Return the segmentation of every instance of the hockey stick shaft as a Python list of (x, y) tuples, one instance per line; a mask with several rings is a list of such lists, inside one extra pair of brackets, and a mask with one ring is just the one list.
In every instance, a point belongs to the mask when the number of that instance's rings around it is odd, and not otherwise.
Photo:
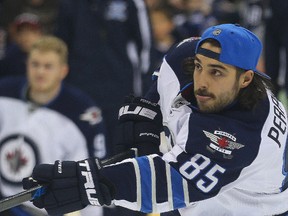
[[(32, 188), (0, 200), (0, 212), (1, 212), (19, 205), (27, 201), (33, 200), (33, 199), (42, 195), (45, 193), (45, 186), (41, 185)], [(129, 150), (106, 159), (102, 160), (101, 162), (103, 166), (112, 164), (123, 160), (129, 158), (133, 158), (137, 156), (137, 149), (131, 148)]]

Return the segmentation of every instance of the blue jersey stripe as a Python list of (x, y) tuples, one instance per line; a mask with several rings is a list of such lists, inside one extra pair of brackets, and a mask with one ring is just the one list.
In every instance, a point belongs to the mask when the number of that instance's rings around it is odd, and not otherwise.
[(139, 166), (141, 179), (141, 200), (142, 198), (141, 212), (146, 212), (144, 213), (152, 212), (152, 187), (151, 174), (151, 170), (148, 158), (146, 157), (140, 157), (135, 159), (137, 160)]
[(183, 179), (181, 175), (172, 167), (170, 168), (171, 172), (171, 180), (172, 184), (173, 202), (173, 209), (176, 209), (181, 208), (186, 206), (185, 203), (184, 193), (183, 186)]

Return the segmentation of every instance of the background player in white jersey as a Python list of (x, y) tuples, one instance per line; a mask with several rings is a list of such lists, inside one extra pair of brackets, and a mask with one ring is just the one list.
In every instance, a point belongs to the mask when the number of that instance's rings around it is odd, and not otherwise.
[[(46, 36), (34, 43), (28, 57), (27, 66), (27, 77), (14, 77), (0, 80), (0, 176), (0, 191), (3, 197), (9, 196), (22, 191), (21, 181), (24, 176), (31, 175), (34, 166), (39, 163), (49, 162), (53, 162), (57, 159), (66, 160), (79, 160), (86, 156), (104, 158), (106, 150), (105, 146), (104, 127), (101, 114), (101, 110), (97, 107), (92, 99), (74, 87), (68, 86), (62, 82), (68, 72), (67, 57), (67, 47), (63, 41), (55, 37), (50, 36)], [(0, 214), (18, 215), (35, 215), (39, 216), (40, 212), (32, 213), (37, 210), (34, 206), (32, 210), (24, 206), (20, 206)]]
[[(159, 103), (163, 117), (163, 125), (168, 128), (171, 135), (171, 147), (162, 157), (160, 153), (125, 160), (117, 164), (101, 167), (98, 158), (92, 158), (77, 162), (69, 161), (62, 162), (58, 161), (53, 164), (43, 164), (35, 167), (32, 176), (41, 183), (48, 183), (47, 192), (33, 201), (37, 207), (46, 209), (50, 214), (63, 213), (83, 208), (88, 205), (108, 205), (112, 202), (120, 206), (142, 212), (168, 212), (176, 210), (175, 214), (187, 216), (196, 215), (277, 215), (288, 211), (287, 168), (286, 159), (287, 117), (284, 107), (271, 92), (269, 77), (255, 69), (263, 46), (259, 40), (253, 33), (238, 25), (224, 24), (208, 28), (203, 34), (201, 40), (189, 39), (182, 42), (166, 56), (160, 69), (157, 84)], [(159, 119), (156, 105), (144, 99), (139, 98), (121, 108), (119, 115), (125, 125), (125, 116), (128, 123), (134, 117), (133, 127), (136, 145), (146, 154), (148, 150), (141, 143), (145, 144), (145, 137), (156, 137), (160, 134), (145, 133), (146, 128), (137, 125), (143, 123), (143, 119), (151, 122), (155, 119)], [(73, 179), (77, 184), (60, 183), (66, 179)], [(24, 187), (29, 186), (29, 182), (23, 180)], [(68, 197), (66, 191), (70, 191)]]

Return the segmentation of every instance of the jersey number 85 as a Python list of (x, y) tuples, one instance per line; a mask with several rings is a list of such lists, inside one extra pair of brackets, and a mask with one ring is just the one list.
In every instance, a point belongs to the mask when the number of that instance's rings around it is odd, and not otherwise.
[[(188, 161), (181, 166), (179, 170), (182, 175), (186, 178), (190, 180), (194, 179), (194, 178), (200, 174), (202, 177), (205, 168), (211, 163), (210, 159), (200, 154), (196, 154), (196, 155), (192, 157), (190, 161)], [(204, 192), (207, 193), (213, 189), (216, 185), (218, 182), (218, 178), (214, 175), (218, 172), (223, 173), (227, 170), (217, 164), (216, 164), (206, 172), (205, 170), (204, 176), (210, 180), (210, 183), (204, 180), (206, 178), (200, 178), (200, 180), (198, 180), (196, 184), (199, 189)]]

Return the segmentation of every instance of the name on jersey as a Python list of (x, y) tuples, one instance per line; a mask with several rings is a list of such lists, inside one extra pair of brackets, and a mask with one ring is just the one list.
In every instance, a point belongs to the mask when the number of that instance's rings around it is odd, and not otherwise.
[(282, 107), (281, 106), (279, 101), (275, 96), (271, 95), (271, 100), (272, 98), (274, 116), (273, 117), (273, 126), (269, 128), (268, 137), (275, 141), (279, 147), (280, 149), (281, 145), (280, 138), (285, 134), (287, 126), (287, 121), (285, 113)]
[(228, 133), (223, 131), (215, 130), (214, 133), (213, 133), (203, 130), (203, 132), (207, 138), (209, 138), (211, 142), (210, 143), (207, 147), (209, 151), (210, 150), (212, 152), (218, 151), (218, 152), (222, 153), (224, 158), (230, 159), (233, 157), (232, 153), (234, 149), (239, 149), (244, 147), (244, 145), (236, 142), (236, 137)]

